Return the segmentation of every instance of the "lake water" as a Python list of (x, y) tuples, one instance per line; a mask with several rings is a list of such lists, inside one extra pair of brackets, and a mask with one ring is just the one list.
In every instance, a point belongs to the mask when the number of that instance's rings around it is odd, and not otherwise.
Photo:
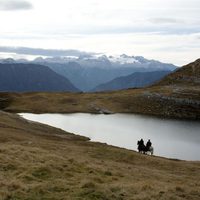
[(151, 139), (154, 149), (154, 154), (160, 156), (188, 160), (200, 160), (200, 122), (189, 121), (185, 121), (162, 119), (137, 115), (129, 114), (98, 115), (78, 113), (76, 114), (33, 114), (21, 113), (20, 115), (27, 119), (39, 122), (63, 129), (63, 130), (88, 137), (93, 141), (97, 141), (133, 150), (137, 150), (137, 141), (142, 138), (143, 138), (145, 142), (149, 139)]

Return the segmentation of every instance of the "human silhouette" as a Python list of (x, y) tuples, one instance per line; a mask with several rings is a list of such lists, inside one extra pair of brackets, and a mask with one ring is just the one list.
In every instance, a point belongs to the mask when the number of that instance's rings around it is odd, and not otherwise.
[(149, 151), (151, 146), (152, 146), (152, 144), (150, 140), (150, 138), (146, 144), (147, 151)]
[(138, 150), (139, 152), (143, 151), (145, 146), (144, 145), (144, 140), (142, 139), (137, 142), (138, 148)]

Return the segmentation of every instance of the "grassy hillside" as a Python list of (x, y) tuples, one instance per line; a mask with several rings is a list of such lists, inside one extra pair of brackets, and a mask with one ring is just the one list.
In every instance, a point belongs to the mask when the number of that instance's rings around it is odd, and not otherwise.
[(167, 85), (186, 86), (200, 86), (200, 59), (196, 60), (196, 61), (184, 66), (175, 72), (167, 76), (162, 80), (157, 84), (161, 86)]
[(87, 138), (78, 136), (44, 125), (27, 121), (14, 114), (0, 112), (0, 199), (5, 200), (11, 199), (20, 200), (39, 200), (43, 199), (74, 200), (98, 200), (110, 200), (159, 199), (157, 200), (182, 199), (195, 200), (200, 199), (200, 163), (165, 159), (157, 157), (142, 155), (135, 152), (110, 146), (104, 144), (89, 142)]
[(77, 112), (100, 113), (135, 113), (174, 118), (200, 119), (200, 87), (186, 86), (188, 87), (177, 87), (165, 86), (161, 88), (159, 85), (151, 88), (141, 89), (132, 89), (109, 93), (78, 94), (62, 93), (37, 93), (15, 94), (0, 94), (0, 105), (3, 110), (11, 112), (22, 112), (45, 113), (72, 113)]
[(200, 60), (198, 60), (193, 63), (187, 65), (166, 77), (158, 83), (150, 87), (142, 89), (130, 89), (113, 92), (91, 93), (81, 93), (77, 94), (65, 93), (30, 93), (18, 94), (0, 93), (0, 108), (6, 111), (13, 112), (56, 113), (70, 113), (77, 112), (100, 113), (136, 113), (150, 115), (173, 118), (188, 119), (200, 119)]

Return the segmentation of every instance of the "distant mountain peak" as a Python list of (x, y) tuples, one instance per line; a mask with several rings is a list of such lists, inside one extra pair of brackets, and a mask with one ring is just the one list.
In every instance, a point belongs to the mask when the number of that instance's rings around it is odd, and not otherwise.
[(44, 62), (46, 60), (42, 57), (38, 57), (33, 60), (36, 62)]
[(9, 63), (7, 64), (11, 63), (15, 63), (16, 61), (12, 58), (5, 58), (7, 59), (2, 59), (1, 58), (0, 63)]
[(138, 60), (133, 56), (129, 56), (125, 54), (120, 54), (122, 55), (109, 56), (108, 58), (110, 62), (121, 64), (121, 65), (128, 64), (140, 63), (139, 60)]
[(125, 54), (121, 54), (120, 57), (126, 58), (130, 58), (131, 57)]

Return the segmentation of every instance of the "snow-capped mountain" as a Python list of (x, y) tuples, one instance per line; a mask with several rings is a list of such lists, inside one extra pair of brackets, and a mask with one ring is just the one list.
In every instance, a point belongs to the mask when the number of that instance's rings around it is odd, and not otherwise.
[(124, 65), (122, 64), (127, 64), (140, 63), (139, 59), (138, 61), (134, 56), (128, 56), (125, 54), (121, 54), (123, 55), (109, 56), (108, 58), (110, 62), (121, 64)]
[[(126, 65), (126, 66), (135, 68), (137, 64), (138, 65), (141, 65), (143, 68), (145, 64), (147, 68), (153, 64), (155, 65), (164, 64), (166, 64), (155, 60), (150, 60), (145, 58), (141, 56), (129, 56), (125, 54), (119, 55), (109, 55), (109, 56), (102, 54), (90, 54), (92, 55), (87, 54), (89, 55), (72, 56), (52, 57), (38, 57), (34, 60), (31, 62), (36, 62), (36, 63), (40, 62), (55, 63), (63, 63), (76, 62), (84, 66), (85, 67), (96, 67), (96, 66), (104, 68), (106, 64), (107, 66), (105, 67), (119, 67), (122, 65)], [(173, 69), (175, 68), (173, 67), (172, 67)]]
[(93, 54), (70, 55), (68, 56), (46, 57), (37, 57), (34, 61), (22, 60), (14, 60), (12, 59), (0, 60), (0, 62), (7, 63), (13, 62), (20, 63), (31, 63), (43, 65), (47, 66), (57, 73), (69, 79), (75, 86), (83, 91), (89, 91), (94, 88), (101, 84), (108, 82), (118, 77), (122, 76), (126, 76), (131, 74), (135, 72), (142, 72), (165, 71), (172, 71), (177, 67), (172, 64), (168, 64), (164, 63), (154, 60), (150, 60), (145, 58), (141, 56), (129, 56), (125, 54), (112, 56), (108, 56), (103, 54), (97, 54), (91, 53)]

